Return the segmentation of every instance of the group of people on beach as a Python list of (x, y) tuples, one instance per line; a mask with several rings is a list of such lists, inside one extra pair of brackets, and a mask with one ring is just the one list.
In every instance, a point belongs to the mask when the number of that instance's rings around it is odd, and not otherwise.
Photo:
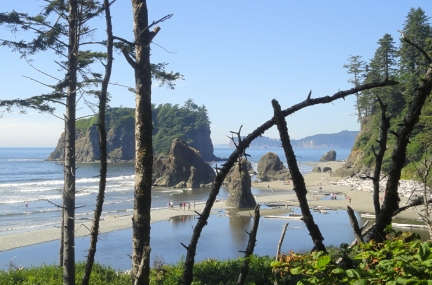
[[(179, 207), (180, 210), (184, 209), (183, 210), (185, 211), (186, 209), (186, 205), (188, 208), (188, 210), (191, 210), (191, 205), (190, 201), (189, 203), (184, 202), (180, 202)], [(167, 203), (168, 210), (169, 209), (174, 210), (174, 204), (172, 200)], [(193, 209), (195, 209), (195, 201), (193, 201), (192, 206), (193, 204)]]

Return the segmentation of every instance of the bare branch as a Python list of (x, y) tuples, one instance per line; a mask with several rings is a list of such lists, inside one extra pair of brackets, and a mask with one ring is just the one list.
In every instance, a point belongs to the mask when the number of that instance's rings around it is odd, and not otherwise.
[(173, 52), (171, 52), (166, 49), (162, 46), (152, 41), (152, 43), (156, 45), (157, 46), (158, 46), (164, 50), (168, 53), (175, 54), (177, 53), (177, 51)]

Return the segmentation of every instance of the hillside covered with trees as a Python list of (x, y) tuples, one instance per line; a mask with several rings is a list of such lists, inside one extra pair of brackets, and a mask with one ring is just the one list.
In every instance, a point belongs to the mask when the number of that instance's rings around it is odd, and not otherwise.
[[(295, 148), (352, 148), (353, 145), (359, 132), (357, 131), (347, 131), (345, 130), (338, 133), (330, 134), (318, 134), (310, 136), (300, 139), (291, 139), (291, 145)], [(280, 139), (276, 139), (263, 136), (256, 139), (251, 143), (250, 148), (269, 148), (280, 147), (281, 143)], [(234, 147), (233, 141), (231, 140), (228, 145), (230, 147)], [(234, 140), (236, 142), (239, 140), (235, 137)]]
[[(213, 152), (213, 145), (210, 136), (210, 122), (205, 105), (199, 106), (190, 99), (182, 106), (169, 104), (152, 105), (153, 129), (153, 146), (154, 152), (162, 154), (168, 154), (173, 139), (178, 138), (187, 142), (188, 145), (200, 151), (201, 155), (203, 159), (209, 161), (214, 159)], [(134, 145), (135, 109), (122, 107), (107, 108), (105, 119), (108, 132), (107, 136), (108, 154), (111, 161), (128, 160), (133, 160), (135, 148)], [(81, 119), (76, 122), (76, 127), (77, 161), (89, 162), (97, 160), (99, 155), (96, 126), (98, 119), (96, 115), (89, 118)], [(62, 160), (63, 150), (63, 134), (57, 146), (55, 151), (50, 155), (49, 160)]]
[[(344, 67), (352, 77), (349, 81), (354, 86), (386, 80), (388, 78), (399, 82), (401, 84), (357, 92), (355, 108), (357, 117), (361, 127), (361, 131), (355, 143), (351, 154), (346, 164), (350, 171), (368, 173), (374, 168), (375, 158), (373, 147), (377, 150), (380, 131), (382, 111), (378, 97), (386, 107), (386, 115), (389, 119), (387, 149), (391, 149), (397, 138), (397, 130), (404, 125), (404, 117), (416, 91), (416, 87), (420, 85), (428, 66), (425, 56), (417, 49), (402, 39), (398, 45), (390, 34), (385, 34), (377, 42), (378, 46), (372, 59), (365, 61), (358, 55), (349, 57), (348, 62)], [(407, 147), (406, 164), (402, 174), (406, 178), (415, 178), (415, 169), (414, 164), (424, 158), (430, 157), (430, 143), (432, 135), (432, 102), (429, 96), (422, 110), (420, 118), (410, 137), (410, 142)], [(430, 19), (421, 8), (411, 8), (405, 20), (402, 35), (432, 55), (432, 29)], [(391, 151), (386, 151), (382, 169), (385, 173), (389, 171)]]

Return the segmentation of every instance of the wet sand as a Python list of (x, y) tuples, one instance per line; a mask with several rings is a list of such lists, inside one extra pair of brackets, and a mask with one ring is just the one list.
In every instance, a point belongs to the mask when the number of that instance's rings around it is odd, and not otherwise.
[[(349, 205), (356, 211), (364, 213), (374, 213), (372, 195), (370, 191), (354, 190), (348, 185), (344, 185), (336, 183), (342, 179), (339, 177), (331, 177), (329, 173), (309, 173), (304, 176), (308, 191), (308, 203), (311, 208), (317, 206), (325, 206), (334, 209), (345, 209)], [(262, 209), (261, 216), (270, 215), (279, 215), (284, 214), (290, 211), (289, 207), (284, 206), (298, 206), (297, 198), (292, 188), (292, 184), (284, 184), (283, 181), (266, 182), (252, 183), (252, 187), (263, 190), (268, 190), (268, 192), (255, 197), (258, 204), (278, 204), (279, 208), (269, 209), (271, 208)], [(36, 230), (0, 236), (0, 251), (6, 251), (15, 248), (33, 245), (59, 239), (60, 235), (60, 228), (48, 228), (50, 229)], [(132, 224), (131, 219), (131, 215), (128, 216), (114, 217), (102, 220), (100, 224), (100, 233), (103, 233), (130, 228)], [(164, 220), (168, 220), (172, 217), (180, 215), (194, 215), (193, 211), (174, 209), (175, 210), (164, 209), (151, 212), (152, 223)], [(88, 235), (92, 223), (89, 222), (76, 221), (76, 237), (80, 237)], [(319, 167), (330, 166), (333, 171), (342, 166), (343, 162), (315, 163)], [(413, 219), (417, 218), (417, 213), (413, 210), (407, 210), (397, 216), (409, 219)], [(225, 209), (229, 210), (225, 205), (225, 201), (218, 201), (213, 205), (213, 210)], [(237, 215), (253, 215), (253, 211), (235, 211)], [(338, 193), (337, 200), (331, 200), (328, 195), (332, 193)], [(204, 204), (197, 204), (195, 209), (198, 213), (204, 208)], [(401, 197), (401, 206), (407, 201), (407, 197)], [(351, 202), (346, 198), (351, 196)], [(321, 185), (322, 191), (318, 190)]]

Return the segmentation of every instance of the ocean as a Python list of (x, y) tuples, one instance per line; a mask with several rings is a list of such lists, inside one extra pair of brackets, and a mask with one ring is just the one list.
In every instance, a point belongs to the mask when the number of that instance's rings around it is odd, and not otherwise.
[[(62, 166), (54, 162), (44, 161), (54, 148), (0, 148), (0, 235), (58, 226), (60, 222), (60, 210), (49, 202), (61, 205), (61, 190), (63, 183)], [(241, 217), (229, 216), (221, 209), (218, 213), (211, 215), (198, 243), (196, 261), (208, 258), (228, 259), (240, 257), (247, 244), (248, 237), (245, 231), (250, 231), (253, 221), (253, 217)], [(168, 220), (151, 224), (151, 234), (152, 262), (157, 257), (170, 264), (178, 262), (186, 253), (180, 242), (188, 245), (197, 216), (180, 216)], [(132, 215), (133, 199), (134, 166), (130, 163), (115, 163), (109, 165), (106, 197), (102, 217), (109, 215)], [(130, 256), (132, 229), (128, 229), (102, 234), (97, 246), (96, 261), (119, 270), (128, 270), (131, 266)], [(58, 262), (59, 240), (0, 252), (0, 264), (6, 270), (11, 258), (14, 264), (25, 266), (38, 266), (44, 264), (53, 264)], [(77, 206), (84, 205), (76, 211), (77, 218), (87, 219), (92, 217), (97, 193), (99, 167), (96, 163), (77, 164)], [(343, 242), (350, 243), (354, 238), (346, 211), (342, 210), (334, 210), (325, 215), (314, 212), (314, 219), (319, 226), (325, 239), (325, 246), (333, 245), (338, 246)], [(163, 187), (152, 187), (152, 212), (164, 207), (171, 199), (176, 206), (181, 202), (193, 201), (204, 204), (208, 197), (209, 189), (200, 189), (182, 190)], [(273, 256), (275, 252), (285, 220), (261, 218), (257, 239), (256, 254)], [(312, 247), (312, 242), (302, 220), (291, 220), (285, 238), (283, 250), (306, 251)], [(329, 149), (295, 149), (300, 169), (304, 173), (310, 172), (312, 167), (305, 162), (316, 162)], [(270, 151), (275, 152), (285, 162), (282, 148), (273, 149), (248, 149), (249, 158), (255, 170), (260, 157)], [(84, 260), (89, 243), (88, 238), (76, 238), (76, 261)], [(217, 157), (226, 158), (232, 153), (233, 149), (227, 148), (216, 148), (214, 153)], [(351, 149), (335, 149), (337, 153), (337, 160), (345, 160), (348, 156)], [(219, 199), (226, 199), (229, 193), (228, 189), (220, 188)], [(252, 188), (253, 195), (267, 195), (268, 191)], [(357, 213), (360, 224), (364, 223), (364, 219)], [(223, 164), (221, 161), (212, 163), (212, 166)], [(295, 213), (300, 211), (294, 207)]]
[[(0, 148), (0, 235), (40, 228), (51, 227), (60, 223), (60, 209), (53, 204), (62, 205), (61, 191), (63, 186), (63, 169), (61, 164), (45, 160), (54, 149), (53, 148)], [(102, 216), (111, 215), (121, 216), (131, 214), (133, 206), (134, 165), (130, 163), (111, 163), (108, 167), (108, 174), (105, 200)], [(76, 210), (76, 218), (81, 219), (92, 218), (98, 189), (99, 164), (95, 163), (78, 163), (76, 173), (76, 203), (77, 207), (82, 206)], [(208, 197), (209, 189), (200, 188), (188, 190), (175, 189), (164, 187), (152, 187), (152, 210), (156, 210), (166, 206), (167, 201), (173, 200), (175, 206), (181, 202), (194, 200), (198, 203), (204, 203)], [(301, 163), (317, 161), (328, 150), (324, 149), (295, 149), (301, 172), (306, 173), (311, 170), (311, 166)], [(248, 149), (249, 159), (255, 169), (261, 156), (270, 151), (276, 153), (285, 162), (283, 148), (273, 149)], [(227, 158), (232, 152), (233, 148), (216, 148), (214, 152), (216, 157)], [(336, 149), (338, 160), (346, 159), (349, 154), (350, 149)], [(225, 188), (221, 188), (220, 199), (228, 198), (229, 191)], [(252, 189), (254, 196), (262, 192), (257, 189)], [(217, 164), (222, 165), (223, 161), (211, 163), (213, 166)]]

